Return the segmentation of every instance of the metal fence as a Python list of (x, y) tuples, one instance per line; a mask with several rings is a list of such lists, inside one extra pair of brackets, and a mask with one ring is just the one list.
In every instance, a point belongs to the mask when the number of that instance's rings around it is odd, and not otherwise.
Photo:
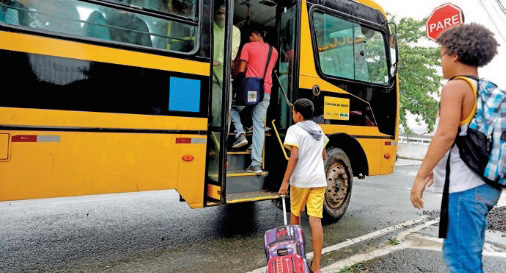
[(428, 145), (430, 144), (431, 140), (431, 138), (412, 137), (404, 136), (399, 136), (399, 143), (408, 144)]

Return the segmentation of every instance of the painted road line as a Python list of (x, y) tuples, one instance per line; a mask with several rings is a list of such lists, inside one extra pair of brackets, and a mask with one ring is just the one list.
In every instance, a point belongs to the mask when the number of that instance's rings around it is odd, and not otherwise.
[(406, 230), (400, 233), (399, 234), (396, 239), (399, 241), (403, 241), (406, 237), (408, 235), (421, 230), (422, 229), (440, 222), (438, 218), (437, 220), (433, 220)]
[[(379, 249), (376, 249), (366, 253), (358, 254), (344, 260), (339, 261), (322, 269), (322, 272), (338, 272), (344, 268), (353, 266), (354, 264), (378, 258), (403, 249), (413, 249), (437, 251), (442, 252), (442, 239), (427, 236), (419, 234), (413, 234), (427, 227), (438, 223), (440, 220), (433, 220), (406, 230), (400, 233), (396, 238), (401, 244), (394, 246), (388, 245)], [(491, 245), (483, 251), (483, 255), (486, 256), (502, 258), (506, 258), (506, 254), (502, 250), (494, 251)], [(431, 244), (424, 243), (420, 244), (421, 240), (429, 241)]]
[(357, 263), (366, 261), (390, 254), (391, 253), (403, 249), (411, 247), (412, 245), (411, 241), (404, 241), (407, 235), (411, 234), (424, 228), (439, 222), (439, 220), (433, 220), (414, 227), (409, 229), (402, 232), (397, 236), (397, 240), (400, 241), (400, 244), (395, 246), (389, 245), (382, 248), (378, 249), (365, 253), (355, 255), (343, 260), (337, 262), (333, 264), (322, 269), (322, 272), (338, 272), (346, 267), (350, 267)]
[[(420, 234), (410, 234), (408, 240), (412, 241), (410, 248), (411, 249), (428, 250), (442, 252), (442, 243), (443, 239), (441, 239)], [(488, 242), (485, 242), (482, 254), (485, 256), (495, 257), (502, 258), (506, 258), (506, 253), (503, 249), (496, 246)], [(423, 242), (419, 246), (416, 242)]]
[[(347, 247), (351, 246), (358, 243), (385, 235), (394, 231), (414, 225), (424, 221), (429, 217), (424, 216), (418, 219), (408, 221), (380, 230), (346, 241), (323, 249), (322, 254), (334, 251)], [(314, 257), (312, 252), (307, 255), (308, 259)]]
[(406, 248), (405, 243), (400, 244), (395, 246), (389, 246), (369, 252), (355, 255), (344, 260), (343, 260), (321, 269), (321, 273), (332, 273), (339, 272), (344, 268), (353, 266), (355, 264), (366, 261), (371, 260), (378, 257), (384, 256), (396, 251)]
[[(327, 247), (322, 250), (322, 254), (328, 253), (334, 251), (351, 246), (355, 244), (375, 238), (379, 237), (398, 230), (404, 228), (409, 227), (424, 221), (428, 218), (426, 215), (415, 220), (411, 220), (389, 227), (367, 234), (332, 246)], [(264, 267), (251, 271), (248, 273), (264, 273), (267, 269), (267, 267)], [(313, 251), (305, 256), (309, 259), (313, 257)]]

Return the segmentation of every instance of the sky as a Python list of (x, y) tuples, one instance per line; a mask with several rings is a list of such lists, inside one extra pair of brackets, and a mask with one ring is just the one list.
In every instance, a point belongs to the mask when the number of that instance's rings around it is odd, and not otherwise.
[[(399, 18), (405, 17), (409, 17), (421, 20), (426, 17), (430, 16), (434, 8), (447, 3), (451, 3), (460, 7), (463, 11), (466, 23), (474, 22), (483, 25), (495, 33), (495, 38), (502, 46), (499, 47), (498, 54), (491, 63), (484, 67), (479, 69), (479, 76), (490, 80), (496, 83), (501, 88), (506, 89), (506, 16), (498, 3), (499, 1), (506, 9), (506, 0), (456, 0), (452, 1), (448, 0), (374, 0), (387, 12)], [(418, 125), (414, 121), (414, 117), (410, 116), (408, 126), (416, 133), (420, 134), (426, 132), (426, 127)], [(429, 42), (425, 44), (437, 46), (436, 42)]]

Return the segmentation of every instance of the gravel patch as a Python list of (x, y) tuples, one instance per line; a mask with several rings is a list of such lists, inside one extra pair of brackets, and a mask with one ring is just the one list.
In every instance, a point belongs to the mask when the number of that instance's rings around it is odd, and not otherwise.
[(488, 222), (488, 228), (491, 230), (499, 231), (505, 233), (506, 233), (506, 207), (495, 207), (489, 214), (487, 218)]
[[(491, 210), (487, 217), (488, 225), (488, 229), (490, 230), (499, 231), (505, 233), (506, 233), (506, 206), (502, 206), (504, 207), (496, 207)], [(439, 210), (432, 210), (428, 211), (423, 211), (423, 215), (424, 215), (428, 216), (431, 220), (440, 218), (439, 217)]]

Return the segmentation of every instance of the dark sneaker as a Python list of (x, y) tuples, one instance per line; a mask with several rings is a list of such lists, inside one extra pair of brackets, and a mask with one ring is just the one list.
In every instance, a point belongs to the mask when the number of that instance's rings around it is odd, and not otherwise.
[(247, 168), (246, 168), (245, 172), (254, 173), (261, 173), (262, 171), (261, 165), (251, 165)]
[(244, 134), (242, 134), (238, 137), (240, 138), (237, 138), (235, 142), (233, 143), (232, 148), (239, 148), (244, 146), (248, 144), (248, 140), (246, 138)]

